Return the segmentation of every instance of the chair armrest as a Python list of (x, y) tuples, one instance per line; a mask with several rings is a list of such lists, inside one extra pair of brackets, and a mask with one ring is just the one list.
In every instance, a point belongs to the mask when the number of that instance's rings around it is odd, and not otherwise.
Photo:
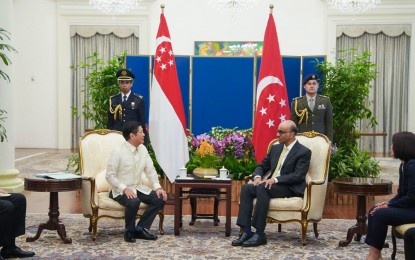
[(304, 199), (304, 211), (308, 212), (308, 219), (319, 220), (322, 218), (322, 214), (324, 209), (325, 200), (327, 187), (327, 179), (325, 180), (311, 180), (307, 182), (305, 198)]
[(324, 179), (320, 179), (322, 180), (313, 180), (309, 182), (311, 185), (322, 185), (327, 181)]
[(95, 183), (95, 178), (93, 177), (82, 177), (82, 184), (81, 195), (83, 214), (86, 215), (92, 215), (94, 209), (98, 208), (97, 202), (96, 200), (98, 199), (96, 186)]

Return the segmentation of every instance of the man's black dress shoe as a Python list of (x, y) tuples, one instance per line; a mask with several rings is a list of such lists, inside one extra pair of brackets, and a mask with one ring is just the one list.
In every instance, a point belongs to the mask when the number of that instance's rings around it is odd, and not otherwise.
[(253, 234), (252, 232), (249, 236), (246, 232), (243, 232), (238, 239), (232, 241), (232, 246), (242, 246), (242, 244), (253, 236)]
[(134, 237), (138, 239), (151, 240), (157, 240), (158, 238), (157, 236), (150, 233), (145, 229), (140, 230), (142, 231), (135, 231), (134, 233)]
[(20, 248), (16, 246), (15, 248), (11, 249), (7, 248), (3, 248), (0, 253), (2, 258), (6, 259), (9, 258), (19, 258), (32, 257), (36, 254), (34, 252), (30, 251), (24, 251)]
[(124, 239), (125, 241), (131, 243), (135, 243), (135, 241), (136, 243), (135, 236), (134, 232), (127, 230), (126, 230), (124, 234)]
[(261, 236), (255, 233), (251, 238), (242, 243), (242, 246), (245, 247), (254, 247), (262, 245), (266, 245), (267, 243), (267, 239), (265, 234)]

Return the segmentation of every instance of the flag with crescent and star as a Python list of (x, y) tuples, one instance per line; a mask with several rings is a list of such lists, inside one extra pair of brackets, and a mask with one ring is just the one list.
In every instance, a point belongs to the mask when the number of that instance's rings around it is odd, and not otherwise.
[(160, 23), (156, 39), (156, 51), (154, 61), (154, 67), (152, 83), (150, 94), (149, 133), (152, 146), (159, 164), (168, 178), (170, 182), (174, 182), (180, 168), (184, 167), (189, 159), (188, 141), (186, 135), (186, 122), (180, 86), (178, 78), (176, 65), (169, 32), (166, 20), (163, 12), (160, 17)]
[(270, 13), (264, 37), (262, 58), (256, 93), (256, 107), (253, 134), (253, 142), (255, 149), (255, 156), (258, 163), (266, 156), (268, 144), (277, 137), (277, 132), (279, 124), (283, 121), (290, 119), (290, 112), (286, 86), (285, 82), (284, 73), (275, 23), (272, 13)]

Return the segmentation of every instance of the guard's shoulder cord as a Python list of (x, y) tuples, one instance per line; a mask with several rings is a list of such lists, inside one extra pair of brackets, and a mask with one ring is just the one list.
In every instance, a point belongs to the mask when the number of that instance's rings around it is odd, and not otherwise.
[(301, 109), (303, 110), (298, 110), (298, 99), (295, 100), (295, 105), (294, 110), (296, 114), (300, 119), (298, 124), (300, 125), (302, 122), (305, 116), (306, 120), (305, 120), (306, 122), (306, 126), (308, 122), (308, 112), (307, 108)]
[(114, 108), (116, 109), (112, 109), (112, 100), (110, 97), (109, 102), (109, 109), (110, 113), (114, 115), (114, 120), (118, 119), (117, 118), (117, 111), (120, 119), (121, 120), (122, 118), (122, 106), (123, 105), (119, 104)]

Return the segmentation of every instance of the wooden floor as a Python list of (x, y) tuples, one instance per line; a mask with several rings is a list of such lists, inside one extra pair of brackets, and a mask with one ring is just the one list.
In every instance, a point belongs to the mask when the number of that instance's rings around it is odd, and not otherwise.
[[(49, 193), (45, 192), (37, 192), (23, 191), (23, 193), (27, 199), (27, 213), (43, 213), (47, 214), (49, 206)], [(59, 201), (60, 213), (78, 214), (82, 214), (82, 209), (80, 197), (75, 191), (69, 192), (59, 192)], [(328, 219), (356, 219), (356, 205), (327, 205), (326, 203), (323, 214), (323, 218)], [(198, 204), (198, 213), (209, 213), (213, 212), (213, 200), (209, 199), (199, 199)], [(367, 206), (368, 209), (376, 203), (389, 200), (393, 195), (383, 196), (376, 197), (374, 201), (369, 202)], [(190, 215), (190, 206), (187, 200), (185, 201), (183, 207), (183, 215)], [(232, 203), (232, 216), (237, 216), (239, 207), (237, 203)], [(168, 215), (173, 215), (173, 205), (165, 205), (165, 213)], [(225, 216), (225, 203), (221, 201), (219, 208), (219, 215)], [(396, 194), (396, 187), (394, 187), (394, 194)]]

